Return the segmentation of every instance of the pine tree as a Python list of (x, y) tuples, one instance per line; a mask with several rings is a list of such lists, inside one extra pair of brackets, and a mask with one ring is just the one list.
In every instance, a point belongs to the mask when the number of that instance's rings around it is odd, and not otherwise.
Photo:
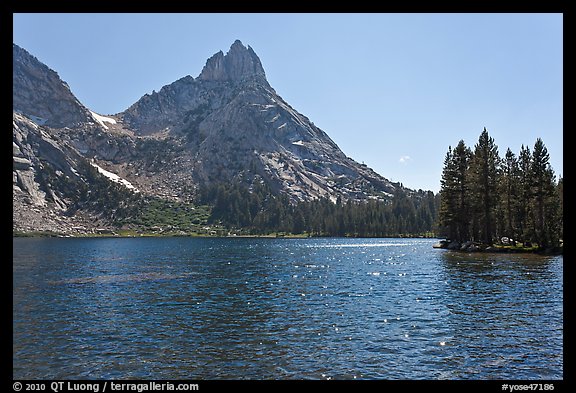
[(557, 245), (559, 237), (558, 215), (559, 199), (556, 190), (555, 176), (549, 162), (549, 154), (542, 140), (538, 138), (533, 148), (531, 167), (531, 183), (534, 229), (534, 241), (544, 248)]
[(514, 153), (508, 147), (501, 168), (500, 196), (501, 196), (500, 202), (502, 215), (498, 217), (502, 220), (501, 229), (503, 235), (511, 239), (516, 239), (519, 230), (517, 220), (518, 202), (520, 182), (520, 175), (518, 165), (518, 161)]
[(452, 147), (449, 145), (444, 161), (444, 165), (441, 180), (441, 188), (439, 193), (441, 197), (439, 212), (439, 225), (444, 235), (449, 239), (456, 239), (457, 235), (457, 218), (456, 214), (457, 198), (457, 193), (455, 179), (456, 170), (453, 155)]
[(470, 172), (469, 181), (471, 204), (475, 207), (473, 219), (477, 225), (478, 235), (481, 240), (487, 244), (492, 244), (495, 236), (495, 215), (498, 199), (499, 162), (498, 149), (493, 139), (484, 128), (475, 147), (473, 156), (470, 162)]
[(439, 217), (440, 226), (447, 228), (447, 238), (460, 242), (469, 239), (469, 221), (470, 223), (468, 192), (469, 183), (467, 179), (471, 153), (470, 149), (466, 146), (463, 140), (461, 140), (453, 151), (450, 146), (445, 158), (441, 182), (441, 197)]
[(531, 217), (531, 186), (530, 184), (532, 175), (531, 172), (531, 166), (532, 156), (529, 147), (522, 145), (518, 158), (518, 176), (519, 180), (518, 201), (517, 209), (515, 211), (515, 220), (517, 223), (517, 231), (516, 238), (522, 239), (524, 243), (528, 242), (532, 236), (534, 226)]

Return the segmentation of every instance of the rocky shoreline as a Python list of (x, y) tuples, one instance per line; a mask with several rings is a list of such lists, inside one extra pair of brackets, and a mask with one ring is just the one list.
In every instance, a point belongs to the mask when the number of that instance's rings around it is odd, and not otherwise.
[(433, 248), (450, 250), (451, 251), (465, 252), (470, 253), (475, 252), (498, 253), (532, 253), (546, 255), (563, 255), (563, 243), (558, 247), (550, 247), (544, 248), (531, 245), (496, 244), (490, 245), (484, 243), (471, 241), (462, 242), (446, 240), (440, 240), (439, 242), (433, 245)]

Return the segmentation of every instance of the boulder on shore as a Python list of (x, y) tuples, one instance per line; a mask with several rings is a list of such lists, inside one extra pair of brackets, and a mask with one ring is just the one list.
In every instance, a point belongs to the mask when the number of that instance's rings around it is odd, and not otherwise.
[(452, 241), (448, 244), (447, 249), (450, 250), (460, 250), (461, 248), (461, 244), (457, 241)]
[(440, 241), (434, 244), (433, 247), (434, 248), (439, 248), (444, 249), (442, 248), (447, 248), (450, 242), (447, 240), (440, 240)]

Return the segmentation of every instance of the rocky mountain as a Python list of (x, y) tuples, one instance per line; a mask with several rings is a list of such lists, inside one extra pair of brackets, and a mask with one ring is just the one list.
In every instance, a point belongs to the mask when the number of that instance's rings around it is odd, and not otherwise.
[(24, 115), (13, 112), (13, 230), (25, 232), (44, 231), (62, 233), (80, 233), (93, 232), (95, 228), (109, 228), (110, 221), (102, 215), (100, 209), (91, 209), (92, 199), (89, 194), (93, 189), (108, 190), (112, 184), (102, 175), (98, 175), (98, 170), (71, 145), (61, 140), (56, 134), (49, 132), (49, 128), (39, 125)]
[[(143, 97), (123, 112), (103, 117), (83, 106), (56, 73), (17, 45), (13, 45), (13, 144), (14, 228), (21, 230), (39, 229), (38, 223), (50, 216), (66, 221), (71, 226), (105, 226), (109, 215), (88, 209), (79, 190), (91, 189), (92, 195), (107, 182), (121, 188), (129, 195), (151, 196), (179, 202), (193, 202), (201, 189), (219, 184), (240, 184), (249, 189), (264, 184), (276, 194), (287, 195), (292, 202), (312, 200), (322, 197), (347, 200), (387, 199), (401, 187), (346, 156), (327, 134), (283, 100), (269, 84), (261, 61), (251, 48), (236, 40), (225, 55), (221, 50), (209, 59), (197, 78), (186, 76)], [(78, 217), (80, 224), (73, 225)]]
[(217, 181), (242, 182), (249, 186), (256, 182), (264, 181), (276, 191), (287, 194), (295, 201), (327, 197), (335, 200), (339, 195), (345, 199), (386, 198), (398, 187), (370, 169), (346, 156), (327, 134), (283, 100), (268, 83), (260, 60), (250, 47), (246, 47), (239, 41), (235, 41), (226, 55), (219, 52), (210, 58), (197, 78), (187, 76), (141, 99), (125, 111), (116, 116), (138, 136), (169, 136), (180, 141), (186, 152), (186, 160), (180, 160), (196, 185), (205, 186)]
[(56, 73), (20, 47), (13, 45), (13, 229), (22, 232), (43, 231), (65, 233), (78, 233), (93, 232), (94, 228), (107, 229), (110, 225), (109, 217), (97, 209), (91, 209), (90, 203), (95, 201), (89, 194), (94, 190), (108, 190), (116, 184), (123, 193), (126, 184), (120, 185), (119, 179), (111, 180), (112, 175), (107, 173), (84, 154), (87, 150), (77, 149), (83, 140), (90, 140), (92, 145), (108, 145), (110, 138), (102, 138), (105, 127), (100, 117), (83, 106), (71, 92), (68, 86)]
[(62, 81), (56, 72), (52, 70), (25, 50), (13, 44), (13, 110), (20, 113), (24, 113), (38, 124), (54, 127), (72, 127), (87, 121), (91, 117), (90, 113), (78, 100), (72, 93), (68, 85)]

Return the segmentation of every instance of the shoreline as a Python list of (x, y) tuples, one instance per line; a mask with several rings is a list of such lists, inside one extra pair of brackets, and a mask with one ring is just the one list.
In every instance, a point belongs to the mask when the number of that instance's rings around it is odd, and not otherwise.
[(563, 246), (543, 248), (539, 246), (525, 246), (521, 245), (499, 244), (488, 245), (483, 243), (474, 242), (470, 241), (462, 243), (456, 242), (451, 242), (447, 240), (441, 240), (432, 247), (436, 249), (442, 249), (459, 253), (487, 253), (510, 254), (532, 254), (554, 256), (559, 255), (563, 255)]
[(26, 238), (129, 238), (152, 237), (160, 238), (177, 237), (216, 238), (259, 238), (282, 239), (296, 239), (319, 238), (342, 238), (359, 239), (363, 238), (370, 239), (376, 239), (393, 238), (398, 239), (402, 238), (411, 239), (441, 239), (436, 237), (417, 235), (410, 236), (408, 235), (403, 235), (379, 237), (351, 236), (335, 236), (313, 235), (308, 233), (298, 234), (277, 233), (253, 235), (249, 234), (237, 234), (233, 233), (225, 234), (214, 234), (191, 232), (187, 233), (175, 232), (162, 232), (164, 233), (152, 232), (113, 231), (98, 233), (83, 233), (73, 234), (59, 233), (48, 231), (33, 231), (27, 232), (17, 231), (13, 231), (13, 238), (21, 237)]

